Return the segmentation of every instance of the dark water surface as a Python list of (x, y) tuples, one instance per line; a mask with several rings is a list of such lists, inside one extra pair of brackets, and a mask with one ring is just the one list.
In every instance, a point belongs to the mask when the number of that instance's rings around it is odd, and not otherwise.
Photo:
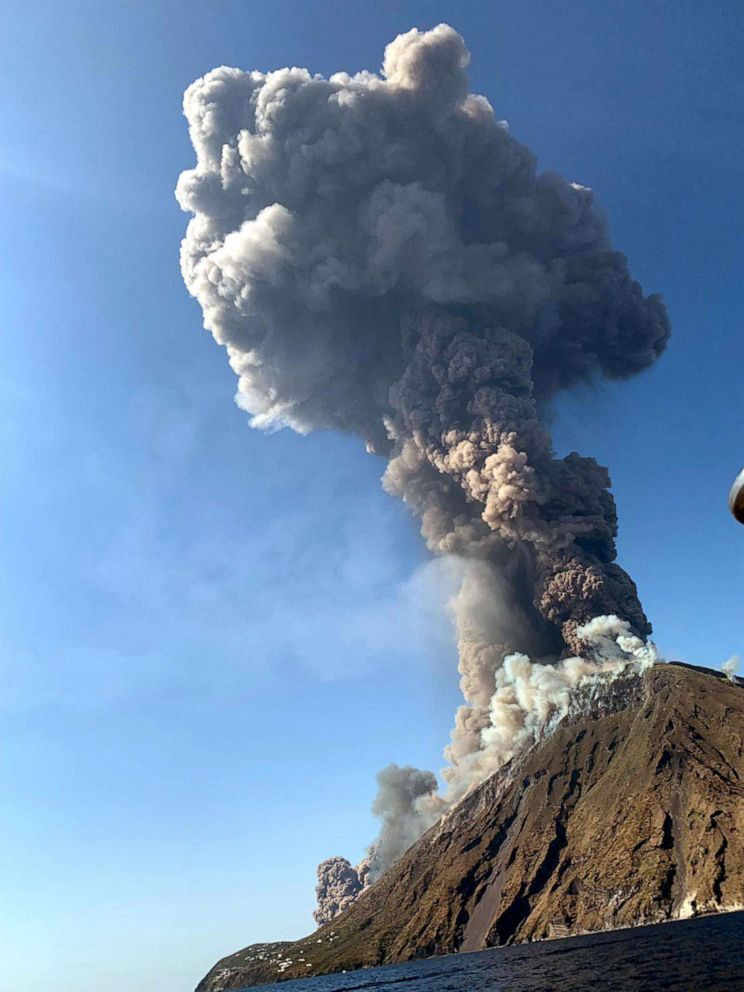
[(604, 992), (744, 992), (744, 911), (667, 924), (443, 957), (403, 964), (261, 986), (286, 992), (345, 992), (349, 990), (374, 990), (378, 992), (584, 992), (589, 989)]

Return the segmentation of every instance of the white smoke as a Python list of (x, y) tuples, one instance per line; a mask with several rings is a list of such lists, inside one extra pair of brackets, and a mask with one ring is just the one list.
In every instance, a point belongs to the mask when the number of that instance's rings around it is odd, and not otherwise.
[(733, 654), (727, 661), (722, 664), (721, 670), (727, 677), (730, 681), (735, 682), (736, 680), (736, 674), (738, 670), (740, 662), (740, 656), (737, 654)]
[(568, 710), (573, 690), (590, 677), (614, 675), (627, 671), (630, 666), (639, 673), (659, 661), (655, 646), (633, 634), (629, 622), (612, 615), (597, 617), (577, 629), (577, 638), (586, 645), (586, 655), (569, 657), (551, 663), (532, 659), (520, 652), (508, 654), (494, 674), (495, 690), (490, 699), (487, 723), (480, 732), (480, 748), (468, 755), (452, 770), (444, 771), (450, 787), (449, 797), (457, 800), (469, 789), (530, 748), (564, 717)]

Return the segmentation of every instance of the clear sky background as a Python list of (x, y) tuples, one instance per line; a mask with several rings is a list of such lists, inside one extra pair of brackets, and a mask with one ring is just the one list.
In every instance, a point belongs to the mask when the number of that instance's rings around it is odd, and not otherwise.
[(389, 2), (31, 2), (5, 5), (0, 42), (0, 196), (2, 327), (2, 658), (0, 662), (0, 992), (187, 992), (218, 957), (253, 941), (296, 937), (311, 929), (315, 865), (331, 853), (358, 858), (376, 830), (369, 812), (376, 770), (393, 760), (438, 769), (458, 696), (454, 647), (441, 608), (445, 595), (406, 510), (379, 488), (382, 464), (348, 437), (258, 434), (231, 401), (236, 382), (181, 282), (176, 253), (187, 220), (172, 196), (178, 173), (194, 161), (180, 107), (182, 92), (192, 80), (219, 63), (266, 70), (294, 63), (321, 73), (379, 67), (384, 45), (402, 30), (450, 21), (472, 50), (471, 81), (547, 167), (596, 189), (636, 278), (666, 299), (675, 329), (669, 351), (652, 371), (629, 383), (582, 390), (560, 400), (554, 430), (559, 453), (575, 448), (610, 465), (620, 514), (620, 562), (634, 575), (664, 654), (713, 667), (743, 648), (744, 532), (726, 512), (727, 488), (744, 462), (742, 211), (744, 5), (739, 2)]

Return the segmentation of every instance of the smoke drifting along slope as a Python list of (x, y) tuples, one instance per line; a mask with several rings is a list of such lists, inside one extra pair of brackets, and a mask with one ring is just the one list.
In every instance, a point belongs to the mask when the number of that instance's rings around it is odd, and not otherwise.
[(384, 825), (373, 878), (442, 808), (492, 771), (545, 725), (583, 675), (647, 656), (644, 641), (651, 629), (631, 579), (615, 562), (616, 511), (606, 468), (576, 453), (557, 459), (540, 415), (558, 391), (597, 377), (623, 379), (649, 366), (665, 348), (670, 326), (660, 298), (644, 295), (610, 240), (590, 190), (550, 173), (537, 174), (534, 156), (510, 134), (484, 97), (467, 93), (468, 53), (460, 34), (443, 24), (430, 31), (403, 34), (387, 46), (381, 75), (339, 73), (325, 79), (295, 67), (265, 74), (221, 67), (193, 83), (183, 101), (198, 164), (179, 178), (177, 197), (192, 214), (180, 259), (187, 287), (202, 305), (205, 325), (225, 348), (239, 380), (237, 400), (257, 428), (336, 429), (353, 432), (388, 460), (383, 483), (417, 513), (428, 548), (461, 561), (463, 585), (453, 604), (464, 705), (458, 712), (449, 749), (448, 794), (439, 800), (426, 773), (405, 769), (378, 802)]

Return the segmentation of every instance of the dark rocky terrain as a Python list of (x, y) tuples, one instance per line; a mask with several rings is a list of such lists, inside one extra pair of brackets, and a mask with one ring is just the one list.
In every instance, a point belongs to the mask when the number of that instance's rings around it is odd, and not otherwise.
[(569, 713), (554, 732), (519, 761), (481, 784), (432, 828), (342, 915), (303, 940), (250, 946), (221, 960), (198, 985), (197, 992), (212, 992), (453, 952), (652, 923), (744, 907), (744, 688), (710, 671), (671, 663), (577, 695)]

